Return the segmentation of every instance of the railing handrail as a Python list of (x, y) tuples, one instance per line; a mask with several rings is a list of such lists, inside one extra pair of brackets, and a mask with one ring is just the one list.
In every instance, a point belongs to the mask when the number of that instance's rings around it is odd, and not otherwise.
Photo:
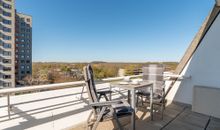
[[(7, 94), (18, 93), (32, 91), (48, 90), (55, 89), (62, 89), (67, 88), (71, 86), (77, 86), (85, 84), (85, 81), (76, 81), (74, 82), (59, 83), (53, 84), (41, 85), (29, 86), (25, 86), (18, 88), (13, 88), (1, 89), (0, 91), (0, 95), (5, 95)], [(140, 75), (133, 75), (131, 76), (118, 77), (110, 78), (106, 78), (101, 80), (104, 81), (112, 81), (121, 80), (125, 78), (126, 77), (133, 78), (142, 76)]]
[(82, 85), (86, 82), (82, 81), (74, 81), (76, 82), (71, 82), (61, 83), (53, 84), (41, 85), (31, 86), (27, 86), (16, 88), (12, 88), (4, 89), (0, 90), (0, 94), (6, 94), (17, 93), (21, 92), (34, 91), (43, 90), (52, 89), (65, 88), (69, 86), (78, 85)]
[[(85, 81), (76, 81), (74, 82), (59, 83), (53, 84), (42, 85), (30, 86), (26, 86), (18, 88), (14, 88), (2, 89), (0, 91), (0, 95), (10, 94), (15, 93), (23, 92), (34, 91), (47, 90), (58, 89), (62, 89), (67, 88), (73, 86), (77, 86), (85, 84)], [(143, 76), (142, 74), (138, 75), (135, 75), (119, 77), (108, 78), (102, 79), (102, 81), (107, 82), (115, 81), (119, 80), (123, 80), (125, 77), (132, 78), (137, 78)], [(164, 76), (173, 77), (177, 77), (179, 78), (184, 76), (171, 74), (165, 73), (164, 72)]]
[[(17, 88), (0, 89), (0, 95), (7, 95), (7, 101), (8, 115), (9, 119), (11, 118), (11, 114), (10, 113), (11, 109), (10, 98), (10, 94), (17, 93), (25, 92), (36, 91), (45, 90), (60, 89), (69, 88), (75, 86), (77, 86), (85, 84), (85, 81), (77, 81), (73, 82), (59, 83), (55, 84), (41, 85), (33, 86), (29, 86)], [(137, 78), (143, 76), (142, 74), (138, 75), (135, 75), (119, 77), (109, 78), (103, 79), (100, 81), (108, 82), (122, 80), (125, 78)], [(184, 76), (179, 75), (175, 75), (170, 73), (164, 73), (164, 76), (177, 77), (179, 78)], [(84, 87), (83, 86), (82, 92), (84, 91)]]
[(107, 78), (101, 80), (103, 81), (113, 81), (122, 80), (126, 77), (133, 78), (137, 78), (143, 76), (142, 74), (138, 75), (134, 75), (128, 76), (119, 77)]

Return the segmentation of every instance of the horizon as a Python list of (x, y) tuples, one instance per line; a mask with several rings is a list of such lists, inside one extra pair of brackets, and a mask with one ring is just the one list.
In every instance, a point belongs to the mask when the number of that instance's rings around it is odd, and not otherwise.
[(35, 1), (24, 1), (16, 0), (16, 7), (18, 11), (33, 16), (33, 62), (90, 62), (94, 61), (117, 62), (179, 62), (191, 42), (214, 5), (215, 1), (203, 0), (199, 3), (195, 0), (194, 1), (188, 0), (183, 2), (172, 0), (170, 2), (164, 1), (127, 1), (123, 0), (119, 1), (115, 0), (109, 1), (103, 1), (99, 0), (91, 1), (70, 1), (66, 2), (62, 1), (54, 0), (52, 7), (50, 1), (41, 0)]
[(123, 62), (118, 61), (120, 62), (113, 62), (115, 61), (111, 62), (101, 61), (96, 61), (82, 62), (64, 62), (60, 61), (56, 62), (57, 61), (50, 62), (44, 61), (46, 62), (42, 61), (44, 62), (40, 61), (36, 62), (36, 61), (31, 62), (34, 63), (55, 63), (70, 64), (83, 64), (87, 63), (85, 64), (90, 63), (103, 63), (103, 64), (107, 63), (108, 65), (108, 63), (119, 64), (125, 64), (123, 63), (127, 64), (131, 63), (132, 64), (137, 64), (141, 63), (139, 64), (150, 63), (178, 63), (180, 62), (172, 61), (161, 61), (163, 62), (159, 61), (153, 61), (139, 62), (125, 62), (127, 61)]

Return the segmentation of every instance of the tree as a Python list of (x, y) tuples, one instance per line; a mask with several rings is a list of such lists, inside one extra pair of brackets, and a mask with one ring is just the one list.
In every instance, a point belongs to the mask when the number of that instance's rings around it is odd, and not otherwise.
[(32, 75), (28, 75), (26, 76), (25, 76), (23, 80), (25, 85), (32, 85), (33, 83)]

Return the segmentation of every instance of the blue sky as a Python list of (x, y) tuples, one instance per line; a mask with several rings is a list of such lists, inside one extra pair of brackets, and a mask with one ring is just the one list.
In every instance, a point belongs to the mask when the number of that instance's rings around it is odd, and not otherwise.
[(159, 61), (179, 61), (208, 14), (209, 14), (214, 4), (215, 0), (16, 0), (16, 7), (18, 12), (22, 12), (33, 16), (33, 61), (52, 62), (52, 61), (73, 62), (105, 61), (124, 62), (136, 62)]

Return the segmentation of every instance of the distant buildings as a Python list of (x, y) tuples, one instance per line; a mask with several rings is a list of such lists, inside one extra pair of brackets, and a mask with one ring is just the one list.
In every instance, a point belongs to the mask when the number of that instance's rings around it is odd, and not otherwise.
[(15, 72), (16, 80), (18, 83), (20, 79), (21, 81), (25, 76), (33, 74), (32, 73), (32, 34), (32, 17), (28, 15), (25, 15), (20, 13), (16, 13), (16, 17), (15, 32)]
[(15, 87), (17, 83), (21, 80), (26, 76), (32, 74), (32, 17), (30, 16), (19, 13), (15, 10), (15, 1), (13, 0), (0, 0), (0, 88)]

